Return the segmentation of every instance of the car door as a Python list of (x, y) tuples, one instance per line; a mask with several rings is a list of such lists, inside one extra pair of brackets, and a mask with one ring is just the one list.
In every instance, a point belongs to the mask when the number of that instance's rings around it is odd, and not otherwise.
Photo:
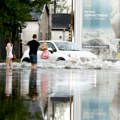
[(53, 61), (60, 60), (65, 60), (66, 56), (67, 55), (63, 53), (65, 53), (64, 49), (63, 51), (59, 49), (55, 43), (57, 42), (48, 42), (48, 47), (52, 49), (53, 52), (51, 53), (51, 57)]
[(55, 46), (54, 42), (49, 42), (48, 40), (47, 45), (48, 43), (48, 49), (49, 49), (53, 50), (49, 52), (51, 53), (50, 56), (50, 60), (55, 61), (56, 61), (57, 57), (57, 52), (58, 54), (57, 50), (58, 51), (56, 46)]

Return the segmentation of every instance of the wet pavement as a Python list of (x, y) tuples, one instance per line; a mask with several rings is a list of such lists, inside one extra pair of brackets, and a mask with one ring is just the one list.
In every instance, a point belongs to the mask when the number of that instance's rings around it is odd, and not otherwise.
[(120, 69), (108, 70), (109, 69), (104, 70), (92, 69), (94, 70), (84, 69), (70, 69), (48, 68), (39, 68), (36, 70), (32, 70), (29, 68), (16, 68), (12, 70), (7, 70), (4, 68), (0, 68), (0, 120), (120, 120)]

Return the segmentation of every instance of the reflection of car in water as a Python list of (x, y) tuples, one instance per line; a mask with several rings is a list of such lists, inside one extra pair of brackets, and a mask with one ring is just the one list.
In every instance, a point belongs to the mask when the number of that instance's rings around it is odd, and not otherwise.
[[(97, 57), (96, 55), (90, 52), (81, 50), (80, 49), (77, 45), (71, 42), (58, 40), (53, 40), (55, 41), (46, 41), (48, 45), (48, 49), (50, 52), (51, 53), (49, 59), (46, 60), (49, 61), (55, 61), (62, 60), (69, 61), (73, 60), (88, 59), (86, 60), (92, 59), (96, 59)], [(21, 59), (22, 62), (29, 62), (29, 47), (24, 53)], [(38, 58), (38, 62), (40, 62), (44, 61), (44, 60), (40, 58), (40, 56), (42, 52), (41, 50), (38, 50), (37, 54)], [(39, 41), (40, 45), (43, 41)]]

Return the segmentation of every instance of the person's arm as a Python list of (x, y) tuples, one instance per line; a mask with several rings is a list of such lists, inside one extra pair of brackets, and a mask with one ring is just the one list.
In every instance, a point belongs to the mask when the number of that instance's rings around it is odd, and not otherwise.
[(41, 49), (41, 45), (39, 45), (39, 49)]
[(20, 42), (24, 45), (27, 45), (27, 42)]

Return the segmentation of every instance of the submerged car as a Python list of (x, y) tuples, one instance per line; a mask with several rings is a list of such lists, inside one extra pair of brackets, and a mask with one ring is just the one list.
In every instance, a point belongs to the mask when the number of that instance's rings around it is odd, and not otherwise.
[[(79, 45), (78, 47), (75, 43), (67, 41), (57, 40), (48, 40), (50, 41), (46, 41), (48, 45), (48, 49), (50, 53), (49, 56), (49, 58), (47, 59), (43, 59), (40, 57), (42, 52), (39, 48), (37, 54), (37, 56), (38, 62), (47, 61), (51, 61), (51, 62), (63, 60), (65, 61), (69, 61), (84, 60), (97, 59), (97, 56), (94, 54), (88, 51), (86, 51), (80, 50)], [(21, 62), (30, 62), (29, 55), (29, 47), (24, 53), (21, 59)], [(40, 45), (43, 41), (39, 41)]]

